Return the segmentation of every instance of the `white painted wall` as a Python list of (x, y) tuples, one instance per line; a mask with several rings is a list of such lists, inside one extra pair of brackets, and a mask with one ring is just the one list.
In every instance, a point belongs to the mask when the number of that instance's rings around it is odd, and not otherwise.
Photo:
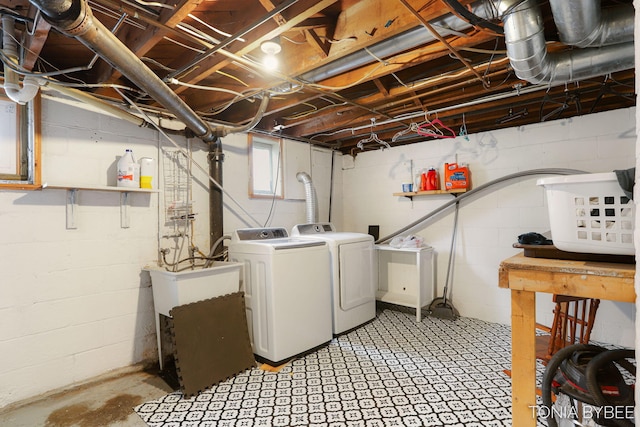
[[(165, 194), (130, 194), (130, 228), (120, 227), (120, 192), (80, 191), (75, 216), (78, 229), (65, 229), (66, 190), (47, 189), (42, 191), (0, 191), (0, 385), (0, 407), (55, 389), (78, 383), (109, 371), (141, 362), (157, 360), (152, 292), (148, 274), (140, 269), (157, 261), (159, 247), (172, 249), (167, 259), (173, 260), (180, 239), (157, 237), (175, 234), (177, 228), (164, 217)], [(42, 107), (42, 180), (50, 185), (68, 184), (80, 186), (115, 186), (115, 164), (126, 148), (132, 148), (137, 159), (146, 155), (157, 160), (159, 172), (157, 181), (162, 188), (165, 182), (163, 152), (177, 149), (152, 129), (139, 128), (102, 114), (45, 98)], [(225, 137), (224, 183), (227, 190), (262, 225), (284, 226), (288, 229), (306, 219), (304, 201), (277, 200), (273, 203), (266, 200), (248, 200), (248, 177), (247, 134)], [(191, 241), (203, 252), (209, 251), (208, 179), (194, 163), (192, 192), (196, 217)], [(257, 226), (225, 196), (224, 231), (228, 233), (238, 227)], [(181, 147), (192, 151), (194, 161), (208, 171), (206, 146), (197, 140), (186, 141), (183, 137), (172, 137)], [(312, 159), (321, 172), (317, 176), (326, 176), (327, 155)], [(319, 192), (328, 198), (329, 179), (316, 183)]]
[[(130, 228), (120, 228), (120, 194), (101, 191), (80, 191), (76, 214), (77, 230), (65, 229), (66, 191), (49, 189), (41, 191), (0, 191), (0, 356), (0, 408), (47, 391), (77, 383), (112, 370), (156, 358), (152, 297), (148, 275), (140, 268), (157, 260), (159, 247), (178, 247), (174, 238), (158, 238), (174, 231), (164, 216), (165, 194), (131, 194)], [(309, 148), (312, 178), (320, 198), (320, 220), (331, 220), (342, 230), (366, 232), (369, 224), (380, 224), (382, 237), (427, 213), (451, 196), (434, 196), (410, 200), (391, 196), (400, 189), (402, 163), (412, 159), (417, 167), (428, 167), (456, 159), (470, 164), (474, 186), (509, 173), (539, 167), (572, 167), (595, 172), (633, 166), (635, 157), (634, 108), (538, 125), (480, 134), (464, 139), (438, 141), (360, 154), (356, 157), (334, 155), (336, 167), (331, 178), (330, 156)], [(501, 260), (517, 252), (511, 246), (518, 234), (528, 231), (545, 231), (548, 227), (543, 193), (531, 178), (469, 203), (461, 209), (453, 301), (463, 315), (509, 324), (509, 292), (497, 288), (497, 268)], [(116, 158), (131, 147), (137, 158), (147, 156), (158, 159), (160, 187), (164, 184), (162, 153), (176, 149), (154, 130), (142, 129), (101, 114), (47, 99), (43, 100), (43, 180), (49, 184), (114, 185)], [(303, 200), (248, 200), (247, 135), (230, 135), (224, 139), (224, 187), (242, 206), (242, 210), (225, 195), (224, 231), (227, 235), (237, 228), (261, 225), (290, 227), (306, 220)], [(595, 338), (626, 345), (633, 343), (635, 311), (631, 304), (602, 303)], [(192, 243), (204, 252), (208, 247), (208, 178), (194, 165), (193, 201), (196, 214)], [(416, 232), (436, 248), (439, 284), (442, 291), (451, 234), (451, 214)], [(192, 149), (194, 161), (208, 170), (205, 147), (199, 141), (173, 137), (180, 147)], [(541, 307), (538, 318), (550, 321), (550, 307)], [(329, 219), (329, 177), (334, 185)]]
[[(351, 231), (367, 232), (368, 224), (379, 224), (381, 238), (389, 235), (425, 215), (451, 199), (450, 195), (426, 196), (410, 199), (391, 195), (401, 191), (401, 184), (405, 179), (406, 161), (413, 161), (416, 171), (436, 165), (442, 174), (442, 164), (456, 161), (469, 164), (474, 187), (515, 172), (543, 168), (570, 168), (593, 172), (605, 172), (635, 166), (635, 108), (633, 108), (490, 132), (470, 135), (468, 140), (461, 137), (360, 153), (355, 158), (343, 156), (342, 196), (333, 195), (343, 201), (344, 228)], [(501, 260), (520, 252), (512, 247), (519, 234), (531, 231), (543, 233), (549, 230), (548, 214), (543, 189), (535, 184), (540, 176), (522, 180), (464, 204), (460, 211), (453, 283), (453, 302), (461, 315), (506, 324), (510, 323), (510, 296), (508, 291), (498, 288), (498, 268)], [(593, 339), (629, 346), (634, 344), (635, 307), (631, 304), (602, 301), (593, 334)], [(422, 236), (437, 252), (438, 295), (444, 286), (453, 226), (453, 209), (424, 227), (406, 232)], [(552, 317), (549, 295), (538, 295), (537, 317), (540, 322), (550, 324)]]

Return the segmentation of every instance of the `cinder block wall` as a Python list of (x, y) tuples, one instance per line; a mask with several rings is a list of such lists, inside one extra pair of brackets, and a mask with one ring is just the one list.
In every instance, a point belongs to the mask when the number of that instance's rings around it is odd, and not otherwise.
[[(401, 184), (406, 178), (407, 163), (413, 161), (415, 173), (435, 165), (442, 175), (442, 164), (455, 162), (469, 164), (474, 187), (519, 171), (543, 168), (570, 168), (593, 172), (606, 172), (635, 166), (636, 139), (635, 108), (632, 108), (477, 134), (471, 128), (469, 138), (443, 139), (389, 149), (359, 153), (355, 158), (343, 156), (343, 200), (344, 229), (366, 232), (368, 224), (379, 224), (381, 237), (387, 236), (429, 213), (453, 197), (449, 195), (427, 196), (413, 198), (395, 197), (392, 193), (401, 191)], [(498, 266), (502, 260), (519, 252), (511, 246), (520, 234), (532, 231), (541, 233), (550, 230), (544, 189), (535, 185), (538, 176), (497, 187), (494, 191), (464, 203), (460, 210), (453, 282), (453, 303), (462, 315), (500, 323), (510, 323), (510, 292), (498, 288)], [(635, 306), (627, 303), (602, 302), (592, 338), (611, 343), (632, 346), (634, 342)], [(426, 226), (404, 233), (421, 235), (437, 251), (438, 296), (442, 293), (445, 281), (453, 226), (453, 209)], [(552, 318), (549, 296), (540, 294), (538, 298), (538, 320), (549, 325)]]
[[(165, 198), (168, 192), (149, 194), (129, 193), (129, 228), (121, 228), (120, 192), (79, 190), (74, 215), (77, 229), (66, 229), (67, 190), (47, 189), (41, 191), (0, 191), (0, 407), (131, 365), (157, 361), (153, 300), (149, 276), (142, 268), (157, 261), (159, 248), (172, 248), (167, 259), (172, 260), (179, 242), (171, 237), (176, 231), (165, 215)], [(136, 158), (151, 157), (157, 161), (157, 185), (162, 189), (172, 176), (168, 167), (165, 171), (163, 153), (177, 149), (154, 129), (138, 127), (71, 102), (44, 98), (42, 105), (42, 180), (50, 185), (93, 186), (116, 186), (116, 160), (130, 147)], [(246, 133), (225, 137), (224, 186), (261, 225), (290, 227), (305, 220), (304, 200), (276, 200), (271, 214), (272, 200), (248, 200), (249, 165)], [(192, 193), (195, 216), (193, 243), (206, 254), (209, 247), (208, 177), (194, 163)], [(229, 234), (236, 228), (257, 226), (225, 195), (224, 233)], [(192, 152), (194, 161), (208, 171), (207, 148), (202, 142), (171, 135), (178, 146)], [(329, 179), (314, 184), (328, 194)]]

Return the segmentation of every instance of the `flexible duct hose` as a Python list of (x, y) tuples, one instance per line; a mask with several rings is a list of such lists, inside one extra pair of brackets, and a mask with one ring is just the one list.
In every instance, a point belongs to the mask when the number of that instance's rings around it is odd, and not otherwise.
[(316, 193), (311, 180), (310, 176), (305, 172), (298, 172), (296, 175), (297, 180), (302, 183), (303, 183), (305, 187), (306, 205), (307, 211), (306, 209), (307, 223), (318, 223), (318, 213), (317, 200)]
[(562, 168), (545, 168), (541, 169), (535, 169), (513, 173), (494, 180), (484, 184), (468, 192), (464, 193), (449, 201), (417, 220), (391, 234), (376, 241), (377, 244), (385, 242), (400, 234), (417, 226), (463, 200), (476, 194), (481, 193), (495, 185), (515, 179), (535, 175), (562, 175), (583, 174), (588, 172), (579, 170)]

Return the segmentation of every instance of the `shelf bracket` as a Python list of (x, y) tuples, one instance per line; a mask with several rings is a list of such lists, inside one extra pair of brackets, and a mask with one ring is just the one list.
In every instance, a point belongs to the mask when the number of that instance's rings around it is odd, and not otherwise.
[(130, 228), (130, 220), (129, 211), (130, 205), (129, 196), (129, 192), (122, 192), (120, 195), (120, 218), (121, 228)]
[(76, 220), (76, 214), (78, 206), (77, 200), (78, 190), (79, 189), (73, 188), (67, 190), (66, 205), (66, 229), (77, 229)]

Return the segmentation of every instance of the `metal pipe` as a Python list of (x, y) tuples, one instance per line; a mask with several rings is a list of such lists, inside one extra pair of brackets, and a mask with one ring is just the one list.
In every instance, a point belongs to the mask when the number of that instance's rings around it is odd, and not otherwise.
[(33, 5), (39, 8), (49, 23), (68, 36), (74, 37), (97, 54), (175, 115), (180, 120), (199, 138), (206, 142), (213, 142), (218, 135), (176, 94), (131, 51), (98, 20), (93, 15), (85, 0), (29, 0)]

